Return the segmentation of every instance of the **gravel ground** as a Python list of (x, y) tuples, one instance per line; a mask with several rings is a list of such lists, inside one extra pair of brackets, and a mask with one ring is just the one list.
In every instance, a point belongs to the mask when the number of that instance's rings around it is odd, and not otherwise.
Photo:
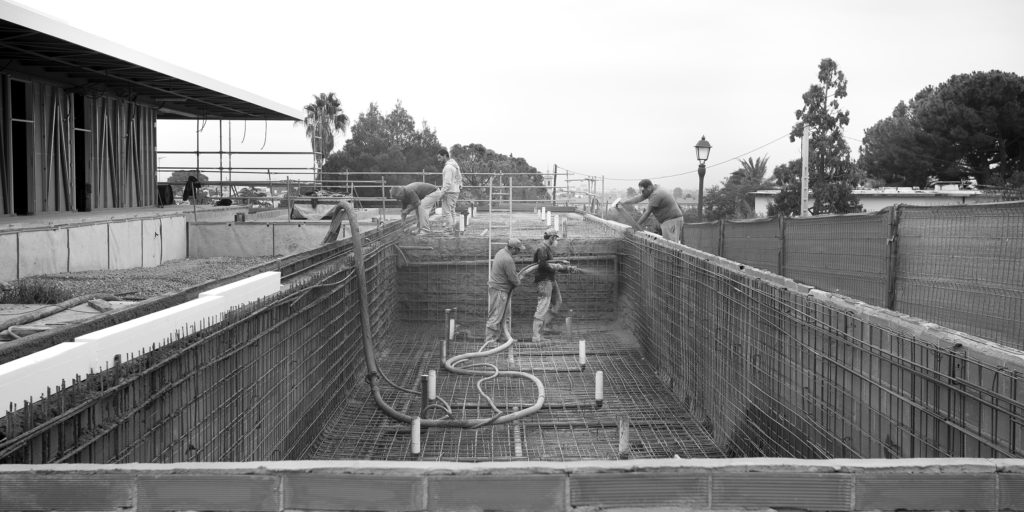
[(146, 267), (118, 270), (91, 271), (33, 276), (23, 279), (22, 282), (47, 282), (58, 285), (68, 291), (74, 297), (91, 294), (110, 294), (122, 300), (142, 300), (173, 292), (177, 292), (213, 280), (233, 275), (278, 258), (272, 257), (216, 257), (212, 258), (173, 260), (155, 267)]

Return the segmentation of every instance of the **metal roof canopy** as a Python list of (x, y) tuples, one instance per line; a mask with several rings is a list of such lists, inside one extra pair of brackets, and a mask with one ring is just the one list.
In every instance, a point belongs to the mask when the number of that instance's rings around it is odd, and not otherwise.
[(133, 102), (157, 107), (159, 119), (263, 120), (302, 120), (304, 116), (301, 110), (290, 108), (124, 47), (65, 24), (25, 7), (0, 0), (0, 60), (9, 60), (7, 68), (44, 77), (67, 86), (69, 90), (86, 94), (97, 92), (130, 98)]

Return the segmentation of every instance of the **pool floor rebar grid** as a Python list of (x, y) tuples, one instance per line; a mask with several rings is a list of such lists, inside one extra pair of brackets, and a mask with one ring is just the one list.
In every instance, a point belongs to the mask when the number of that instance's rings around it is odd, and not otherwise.
[[(619, 416), (629, 416), (629, 458), (725, 457), (706, 429), (687, 413), (682, 403), (663, 385), (637, 346), (612, 324), (580, 320), (573, 325), (573, 340), (565, 331), (544, 343), (516, 342), (510, 364), (507, 351), (482, 359), (503, 369), (533, 373), (544, 383), (546, 394), (545, 406), (537, 413), (512, 423), (475, 429), (435, 428), (421, 430), (421, 455), (411, 454), (410, 426), (388, 418), (373, 402), (368, 384), (362, 383), (334, 412), (307, 458), (339, 460), (421, 460), (466, 462), (489, 461), (563, 461), (619, 458)], [(400, 386), (418, 390), (418, 376), (437, 369), (437, 395), (449, 403), (456, 417), (485, 418), (494, 414), (476, 388), (479, 377), (456, 375), (440, 368), (442, 326), (427, 330), (418, 322), (396, 322), (383, 344), (389, 348), (377, 357), (380, 370)], [(484, 383), (483, 388), (499, 408), (509, 412), (534, 404), (537, 389), (526, 379), (502, 376)], [(422, 398), (382, 385), (383, 398), (398, 410), (418, 416)], [(464, 326), (448, 348), (449, 356), (480, 350), (482, 339), (465, 334), (482, 330)], [(594, 398), (595, 371), (604, 372), (604, 403), (597, 409)], [(587, 341), (587, 366), (581, 367), (578, 361), (579, 338)], [(513, 333), (529, 333), (529, 318), (514, 323)], [(434, 408), (426, 416), (440, 418), (442, 413)]]

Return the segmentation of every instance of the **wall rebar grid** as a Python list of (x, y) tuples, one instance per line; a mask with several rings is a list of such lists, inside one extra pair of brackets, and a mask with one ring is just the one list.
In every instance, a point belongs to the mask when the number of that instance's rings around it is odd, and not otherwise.
[(807, 457), (1020, 457), (1024, 452), (1024, 357), (1015, 351), (910, 317), (801, 286), (791, 281), (646, 236), (629, 235), (622, 261), (623, 315), (671, 388), (708, 416), (716, 439), (731, 455)]
[[(543, 413), (503, 426), (427, 433), (424, 456), (445, 460), (566, 460), (608, 457), (612, 429), (607, 412), (579, 405), (594, 387), (573, 364), (577, 338), (592, 336), (589, 345), (601, 347), (590, 359), (586, 373), (604, 366), (609, 387), (626, 381), (630, 395), (615, 397), (624, 411), (639, 418), (631, 456), (675, 456), (908, 457), (1021, 457), (1024, 434), (1024, 355), (926, 322), (820, 291), (649, 235), (627, 233), (623, 238), (583, 240), (562, 246), (592, 271), (560, 277), (567, 308), (576, 309), (578, 333), (554, 351), (542, 346), (516, 350), (513, 361), (552, 379), (550, 403)], [(361, 328), (353, 272), (339, 265), (337, 273), (328, 270), (268, 301), (235, 311), (226, 321), (78, 383), (26, 409), (7, 415), (0, 452), (2, 462), (136, 462), (272, 460), (330, 456), (339, 444), (392, 460), (407, 460), (408, 427), (397, 423), (374, 432), (354, 429), (376, 416), (365, 392)], [(438, 333), (429, 333), (444, 305), (460, 307), (461, 342), (474, 351), (484, 323), (479, 313), (483, 284), (469, 285), (486, 267), (467, 269), (460, 259), (480, 260), (492, 251), (486, 239), (470, 237), (380, 239), (367, 250), (371, 327), (379, 357), (403, 384), (441, 363), (429, 354)], [(483, 406), (473, 387), (442, 380), (443, 395), (469, 410)], [(529, 403), (532, 387), (519, 383), (505, 387), (487, 383), (498, 402), (514, 406)], [(610, 334), (608, 304), (587, 296), (596, 289), (617, 305), (630, 336)], [(521, 289), (513, 296), (514, 318), (527, 320), (533, 295)], [(409, 289), (437, 296), (425, 305), (407, 301)], [(635, 337), (643, 351), (611, 349), (605, 347)], [(416, 407), (419, 397), (388, 395), (396, 406)], [(412, 244), (432, 247), (433, 256), (409, 256)], [(712, 434), (713, 443), (693, 431), (674, 430), (689, 423)], [(668, 411), (676, 409), (698, 415), (700, 421)], [(438, 283), (456, 283), (451, 290), (437, 292)]]

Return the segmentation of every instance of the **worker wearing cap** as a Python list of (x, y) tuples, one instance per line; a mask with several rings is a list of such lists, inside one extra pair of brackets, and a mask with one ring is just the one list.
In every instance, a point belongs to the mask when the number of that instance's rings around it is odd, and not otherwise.
[(525, 245), (517, 238), (508, 238), (506, 246), (497, 251), (492, 261), (488, 281), (488, 312), (485, 335), (485, 345), (491, 342), (497, 342), (502, 330), (511, 340), (511, 302), (510, 298), (512, 290), (521, 284), (516, 268), (513, 256), (525, 250)]
[(564, 272), (568, 270), (568, 266), (556, 263), (551, 263), (553, 248), (557, 246), (559, 235), (555, 228), (548, 228), (543, 235), (543, 242), (535, 251), (533, 261), (537, 266), (535, 273), (535, 280), (538, 290), (538, 300), (533, 323), (533, 342), (549, 341), (543, 334), (558, 334), (558, 331), (549, 328), (549, 323), (561, 306), (562, 298), (555, 278), (556, 272)]
[(415, 182), (402, 186), (393, 186), (390, 191), (391, 198), (401, 201), (401, 216), (403, 223), (409, 213), (415, 210), (417, 217), (417, 234), (430, 232), (428, 225), (431, 210), (436, 202), (442, 197), (442, 192), (437, 186), (423, 182)]
[(638, 183), (642, 194), (616, 202), (615, 207), (624, 204), (635, 204), (644, 200), (648, 200), (648, 206), (637, 223), (641, 226), (653, 214), (660, 225), (663, 237), (668, 240), (682, 243), (684, 221), (682, 212), (672, 195), (666, 190), (654, 184), (648, 179), (643, 179)]

